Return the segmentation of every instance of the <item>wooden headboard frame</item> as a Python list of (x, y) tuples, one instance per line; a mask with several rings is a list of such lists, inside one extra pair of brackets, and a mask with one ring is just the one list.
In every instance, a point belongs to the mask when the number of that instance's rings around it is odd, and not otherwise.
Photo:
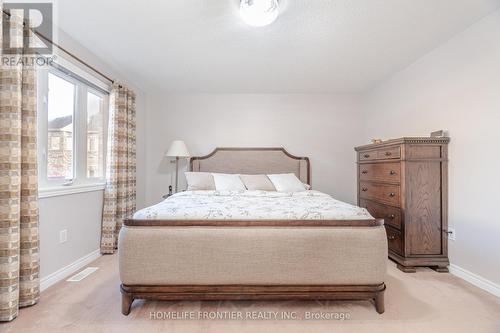
[[(253, 148), (227, 147), (219, 147), (206, 156), (196, 157), (192, 157), (190, 160), (190, 165), (189, 167), (190, 171), (205, 171), (203, 170), (195, 170), (194, 166), (197, 161), (200, 162), (204, 160), (207, 160), (213, 157), (219, 152), (251, 152), (253, 153), (258, 152), (262, 153), (259, 156), (264, 164), (266, 160), (266, 152), (275, 154), (277, 152), (281, 152), (286, 157), (292, 160), (301, 161), (305, 162), (306, 172), (306, 179), (301, 179), (311, 186), (311, 176), (310, 161), (308, 157), (301, 157), (295, 156), (291, 154), (281, 147), (276, 147), (272, 148), (268, 147), (262, 148)], [(284, 170), (281, 172), (288, 172), (297, 174), (298, 177), (301, 178), (295, 170)], [(233, 170), (233, 173), (246, 173), (242, 171)], [(210, 172), (217, 172), (217, 170), (210, 170)], [(270, 171), (266, 173), (274, 173)], [(224, 173), (224, 170), (220, 171)]]

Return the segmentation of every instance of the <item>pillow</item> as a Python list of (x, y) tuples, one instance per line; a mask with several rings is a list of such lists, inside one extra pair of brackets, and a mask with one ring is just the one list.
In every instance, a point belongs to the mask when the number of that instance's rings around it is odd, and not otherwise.
[(214, 181), (215, 185), (215, 189), (218, 191), (237, 190), (246, 190), (245, 186), (240, 178), (240, 174), (224, 174), (214, 173), (212, 174)]
[(267, 175), (275, 187), (277, 191), (282, 192), (296, 192), (305, 191), (306, 189), (303, 183), (297, 178), (295, 174), (291, 173), (287, 174), (273, 174)]
[(215, 190), (214, 178), (211, 173), (203, 172), (185, 172), (187, 183), (187, 191), (200, 190)]
[(266, 175), (262, 174), (258, 175), (240, 175), (240, 177), (243, 182), (245, 186), (248, 190), (253, 190), (272, 191), (276, 191), (276, 189), (273, 184)]

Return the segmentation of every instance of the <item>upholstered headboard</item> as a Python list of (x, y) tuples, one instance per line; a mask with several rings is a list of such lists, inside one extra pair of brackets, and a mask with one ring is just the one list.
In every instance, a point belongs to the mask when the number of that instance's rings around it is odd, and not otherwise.
[(311, 184), (310, 167), (310, 162), (308, 157), (297, 157), (289, 153), (283, 148), (216, 148), (213, 152), (208, 155), (200, 157), (192, 157), (190, 160), (190, 170), (198, 172), (234, 173), (243, 174), (265, 174), (288, 173), (293, 173), (304, 183)]

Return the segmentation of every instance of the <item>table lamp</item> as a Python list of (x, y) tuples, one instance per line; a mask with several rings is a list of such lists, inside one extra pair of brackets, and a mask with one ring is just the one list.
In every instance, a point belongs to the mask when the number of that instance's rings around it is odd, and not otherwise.
[(186, 158), (190, 156), (187, 148), (183, 140), (176, 140), (172, 142), (172, 143), (166, 154), (167, 157), (175, 157), (176, 168), (175, 181), (175, 191), (177, 194), (178, 188), (178, 180), (179, 162), (179, 158), (184, 157), (182, 158)]

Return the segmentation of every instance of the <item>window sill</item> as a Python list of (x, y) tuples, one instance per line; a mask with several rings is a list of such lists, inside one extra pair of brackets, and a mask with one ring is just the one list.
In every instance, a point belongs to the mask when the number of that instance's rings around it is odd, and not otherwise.
[(60, 186), (47, 188), (43, 188), (39, 189), (38, 198), (47, 198), (52, 197), (69, 195), (88, 192), (101, 191), (105, 189), (105, 183), (93, 183), (91, 184), (87, 184), (64, 186)]

